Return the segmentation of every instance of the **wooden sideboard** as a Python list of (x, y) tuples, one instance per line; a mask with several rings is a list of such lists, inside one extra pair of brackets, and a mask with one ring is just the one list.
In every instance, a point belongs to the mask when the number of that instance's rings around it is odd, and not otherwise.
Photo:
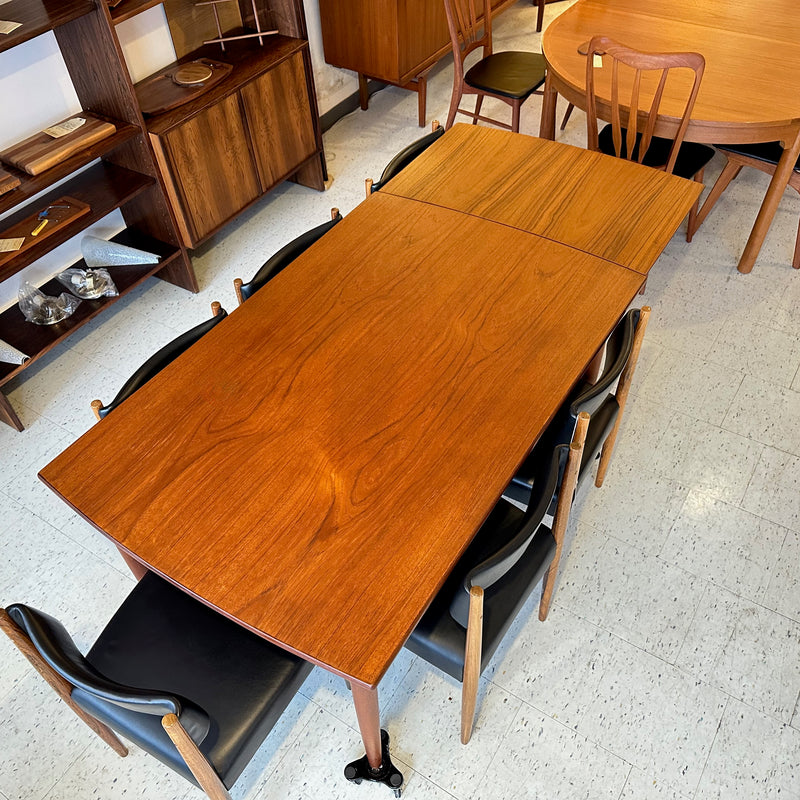
[[(425, 126), (427, 74), (434, 65), (451, 50), (447, 21), (442, 0), (319, 0), (322, 33), (325, 58), (328, 64), (358, 72), (361, 109), (368, 108), (367, 79), (373, 79), (418, 92), (419, 126)], [(492, 0), (493, 18), (518, 0)], [(482, 0), (477, 1), (482, 8)]]
[(252, 41), (222, 54), (211, 46), (192, 54), (223, 60), (234, 67), (231, 75), (195, 101), (149, 119), (148, 127), (151, 143), (162, 172), (184, 242), (194, 248), (252, 202), (289, 177), (318, 190), (324, 189), (325, 172), (313, 87), (309, 82), (311, 67), (307, 41), (283, 36), (269, 37), (263, 48)]

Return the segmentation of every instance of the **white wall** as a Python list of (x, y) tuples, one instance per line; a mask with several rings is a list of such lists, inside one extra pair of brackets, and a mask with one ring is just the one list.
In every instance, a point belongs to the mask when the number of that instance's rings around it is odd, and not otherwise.
[[(0, 55), (0, 147), (5, 148), (81, 110), (53, 33), (46, 33)], [(133, 82), (142, 79), (175, 59), (163, 6), (157, 6), (119, 25), (117, 31)], [(317, 0), (304, 0), (305, 5), (320, 113), (324, 113), (357, 89), (354, 74), (328, 66), (324, 61)], [(53, 251), (14, 277), (0, 284), (0, 310), (16, 302), (18, 289), (24, 279), (38, 285), (80, 257), (80, 242), (81, 234)], [(93, 226), (90, 232), (107, 239), (124, 228), (121, 213), (116, 211)]]

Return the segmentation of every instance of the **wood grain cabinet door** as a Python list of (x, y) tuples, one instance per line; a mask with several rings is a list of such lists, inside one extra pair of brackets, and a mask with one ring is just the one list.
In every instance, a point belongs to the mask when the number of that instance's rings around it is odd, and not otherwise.
[(250, 149), (248, 134), (242, 116), (238, 94), (232, 94), (159, 138), (165, 149), (164, 158), (171, 183), (184, 216), (185, 225), (194, 244), (226, 222), (261, 193)]
[(299, 165), (317, 151), (316, 140), (302, 53), (298, 52), (263, 75), (244, 86), (241, 91), (262, 190), (266, 191), (295, 171)]

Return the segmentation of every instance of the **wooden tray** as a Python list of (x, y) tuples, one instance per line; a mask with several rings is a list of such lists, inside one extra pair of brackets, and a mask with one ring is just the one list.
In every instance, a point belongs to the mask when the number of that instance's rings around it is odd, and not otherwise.
[[(39, 218), (39, 213), (45, 209), (40, 210), (9, 228), (0, 232), (0, 238), (25, 238), (24, 243), (20, 249), (12, 252), (0, 253), (0, 266), (14, 258), (36, 244), (44, 240), (78, 218), (89, 213), (91, 209), (89, 205), (72, 197), (64, 196), (52, 202), (47, 215), (48, 222), (35, 238), (31, 234), (43, 220)], [(67, 208), (54, 207), (62, 205)]]
[(0, 154), (0, 160), (31, 175), (38, 175), (68, 158), (77, 152), (115, 133), (116, 129), (112, 123), (101, 120), (87, 113), (81, 113), (75, 116), (88, 120), (80, 129), (59, 138), (53, 138), (42, 132), (36, 134)]
[(185, 68), (186, 64), (173, 64), (134, 86), (142, 113), (146, 115), (152, 115), (173, 109), (195, 98), (216, 84), (228, 75), (232, 69), (232, 65), (210, 59), (205, 58), (196, 60), (212, 69), (212, 76), (204, 83), (191, 86), (180, 86), (174, 82), (173, 75), (181, 66)]
[(20, 179), (0, 167), (0, 195), (4, 194), (20, 185)]

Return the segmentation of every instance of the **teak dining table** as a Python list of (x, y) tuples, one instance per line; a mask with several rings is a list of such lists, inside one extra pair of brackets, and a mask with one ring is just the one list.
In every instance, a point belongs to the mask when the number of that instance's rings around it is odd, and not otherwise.
[[(39, 477), (130, 557), (252, 631), (349, 681), (369, 765), (378, 776), (390, 761), (382, 752), (377, 689), (379, 681), (536, 439), (639, 290), (643, 273), (559, 242), (481, 216), (378, 191), (201, 340), (42, 469)], [(627, 236), (650, 240), (653, 231), (635, 228)], [(637, 165), (657, 183), (665, 176)], [(658, 231), (662, 248), (672, 233)]]
[[(556, 95), (560, 94), (579, 108), (585, 108), (585, 80), (586, 58), (578, 49), (596, 35), (605, 35), (639, 50), (656, 52), (695, 51), (703, 54), (707, 66), (685, 138), (690, 141), (725, 145), (782, 140), (785, 150), (764, 198), (738, 266), (740, 273), (751, 272), (800, 152), (800, 4), (795, 0), (735, 0), (580, 0), (552, 22), (543, 35), (542, 49), (548, 65), (540, 132), (541, 137), (554, 139)], [(687, 90), (678, 82), (667, 86), (655, 134), (668, 137), (674, 135)], [(602, 89), (608, 70), (597, 70), (598, 92), (601, 102), (597, 112), (606, 118), (609, 92)]]

